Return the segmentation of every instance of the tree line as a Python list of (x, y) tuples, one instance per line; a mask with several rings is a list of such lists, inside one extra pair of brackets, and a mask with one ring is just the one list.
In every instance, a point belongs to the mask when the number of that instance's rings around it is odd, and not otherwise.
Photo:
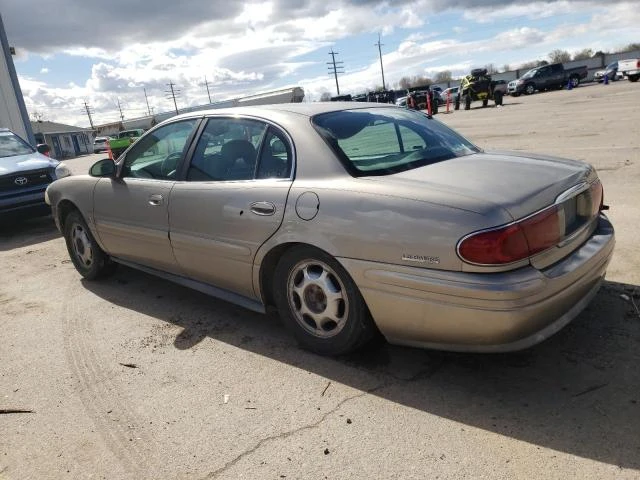
[[(555, 63), (565, 63), (578, 60), (585, 60), (604, 55), (609, 52), (599, 50), (594, 52), (591, 48), (586, 48), (571, 54), (568, 50), (556, 49), (550, 52), (547, 56), (548, 60), (543, 59), (526, 62), (518, 66), (518, 69), (525, 70)], [(450, 71), (438, 72), (433, 78), (424, 75), (404, 76), (393, 86), (398, 89), (407, 89), (415, 87), (422, 87), (434, 84), (440, 84), (449, 82), (454, 80)], [(510, 71), (514, 69), (507, 63), (500, 68), (491, 63), (484, 66), (488, 73), (491, 74)], [(640, 43), (630, 43), (624, 47), (615, 51), (621, 53), (640, 50)]]

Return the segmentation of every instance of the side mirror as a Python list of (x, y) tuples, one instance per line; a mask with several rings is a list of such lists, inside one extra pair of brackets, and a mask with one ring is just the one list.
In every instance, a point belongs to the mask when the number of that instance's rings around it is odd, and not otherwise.
[(41, 144), (39, 144), (36, 146), (36, 150), (41, 154), (45, 155), (49, 155), (50, 149), (50, 147), (45, 143)]
[(92, 165), (89, 171), (89, 174), (94, 177), (115, 177), (116, 171), (116, 164), (110, 159), (104, 159), (99, 161)]

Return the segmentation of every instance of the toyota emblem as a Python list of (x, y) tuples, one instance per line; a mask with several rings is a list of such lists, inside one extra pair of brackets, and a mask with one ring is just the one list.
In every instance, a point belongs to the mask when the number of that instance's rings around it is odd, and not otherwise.
[(15, 177), (14, 183), (17, 185), (22, 186), (28, 183), (28, 179), (25, 177), (17, 177), (16, 179)]

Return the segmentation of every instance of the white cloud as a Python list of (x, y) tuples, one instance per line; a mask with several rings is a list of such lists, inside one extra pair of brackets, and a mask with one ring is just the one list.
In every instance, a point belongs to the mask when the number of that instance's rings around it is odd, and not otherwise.
[[(171, 18), (173, 8), (155, 10), (148, 18), (135, 8), (125, 20), (101, 16), (101, 10), (131, 0), (113, 0), (108, 6), (95, 0), (87, 0), (96, 10), (90, 16), (104, 19), (99, 25), (89, 24), (96, 31), (89, 35), (86, 30), (70, 31), (70, 26), (40, 27), (37, 34), (27, 35), (21, 30), (18, 43), (35, 51), (49, 52), (61, 50), (70, 55), (90, 58), (95, 61), (89, 78), (78, 78), (65, 87), (54, 87), (24, 76), (20, 77), (28, 108), (48, 112), (49, 118), (68, 123), (87, 124), (80, 111), (85, 99), (94, 108), (96, 124), (116, 120), (120, 115), (113, 106), (119, 98), (128, 119), (146, 113), (144, 87), (156, 112), (172, 109), (172, 101), (165, 98), (166, 83), (173, 81), (181, 91), (178, 106), (188, 106), (208, 101), (203, 77), (208, 78), (213, 99), (218, 100), (296, 84), (303, 86), (311, 97), (317, 99), (323, 91), (335, 92), (334, 79), (326, 74), (326, 48), (357, 34), (371, 34), (371, 51), (354, 53), (351, 60), (344, 56), (347, 74), (339, 76), (341, 90), (356, 93), (381, 84), (380, 63), (372, 47), (378, 32), (385, 34), (396, 32), (403, 40), (396, 44), (383, 38), (383, 58), (387, 87), (407, 75), (435, 75), (438, 71), (449, 70), (455, 75), (462, 75), (472, 67), (492, 62), (497, 65), (521, 62), (527, 56), (557, 48), (575, 48), (572, 42), (579, 34), (606, 42), (623, 44), (625, 36), (637, 35), (640, 13), (635, 2), (610, 3), (596, 8), (591, 0), (524, 3), (508, 0), (423, 0), (390, 2), (386, 0), (276, 0), (247, 3), (228, 1), (229, 7), (218, 16), (205, 14), (209, 5), (198, 11), (197, 6), (215, 2), (195, 0), (182, 8), (180, 21)], [(478, 26), (461, 23), (442, 27), (443, 31), (450, 29), (447, 37), (432, 29), (443, 25), (427, 12), (438, 12), (442, 8), (458, 8), (460, 22), (466, 15), (473, 23), (512, 18), (540, 18), (571, 13), (577, 9), (591, 13), (591, 20), (580, 24), (566, 24), (550, 30), (543, 27), (521, 26), (483, 37)], [(315, 62), (320, 67), (307, 78), (300, 78), (300, 71), (311, 71)], [(475, 39), (468, 41), (457, 40), (462, 32)], [(50, 58), (49, 67), (55, 69), (54, 58)], [(9, 10), (8, 15), (17, 15), (18, 9)], [(576, 44), (575, 49), (591, 46)], [(31, 17), (27, 22), (42, 21)], [(161, 32), (172, 32), (170, 38)], [(23, 0), (28, 4), (37, 0)]]
[(49, 73), (49, 69), (46, 67), (42, 67), (44, 68), (41, 68), (40, 72), (41, 74), (45, 74)]

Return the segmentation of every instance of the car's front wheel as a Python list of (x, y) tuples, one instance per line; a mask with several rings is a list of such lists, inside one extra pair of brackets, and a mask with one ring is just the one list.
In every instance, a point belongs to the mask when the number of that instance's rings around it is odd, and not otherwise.
[(68, 252), (73, 263), (78, 272), (84, 277), (91, 280), (106, 276), (113, 272), (116, 265), (98, 245), (81, 214), (77, 210), (69, 213), (64, 222), (64, 235)]
[(333, 258), (324, 252), (309, 246), (299, 246), (288, 250), (282, 257), (275, 270), (274, 286), (273, 290), (275, 302), (281, 317), (303, 348), (322, 355), (339, 355), (353, 352), (371, 340), (376, 335), (376, 329), (366, 305), (356, 285), (342, 266)]

